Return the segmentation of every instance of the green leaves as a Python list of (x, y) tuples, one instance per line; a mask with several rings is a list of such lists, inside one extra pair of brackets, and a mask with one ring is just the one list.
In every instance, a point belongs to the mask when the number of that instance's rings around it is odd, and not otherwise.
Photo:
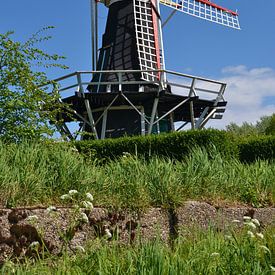
[[(53, 127), (48, 124), (49, 119), (54, 121), (56, 114), (60, 108), (56, 96), (49, 95), (45, 88), (40, 87), (49, 82), (44, 69), (54, 67), (65, 68), (67, 67), (57, 62), (65, 58), (56, 54), (50, 54), (46, 53), (35, 46), (36, 44), (44, 42), (52, 38), (43, 34), (54, 27), (46, 27), (36, 33), (24, 43), (13, 41), (11, 38), (13, 32), (8, 32), (4, 34), (0, 34), (0, 138), (9, 141), (20, 141), (24, 139), (41, 139), (45, 134), (49, 135), (53, 134)], [(48, 109), (46, 106), (52, 106)]]

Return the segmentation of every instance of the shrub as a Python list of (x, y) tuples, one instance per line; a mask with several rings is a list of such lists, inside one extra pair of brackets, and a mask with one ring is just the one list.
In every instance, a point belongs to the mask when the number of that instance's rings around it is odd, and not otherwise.
[(194, 149), (194, 147), (213, 148), (213, 146), (225, 157), (237, 156), (238, 149), (236, 143), (229, 133), (224, 132), (226, 131), (210, 130), (204, 130), (202, 131), (190, 131), (148, 136), (125, 137), (114, 139), (82, 141), (78, 141), (74, 143), (78, 150), (86, 155), (91, 155), (99, 159), (115, 159), (121, 156), (125, 153), (136, 154), (134, 155), (142, 156), (146, 158), (150, 156), (156, 155), (160, 157), (169, 157), (177, 160), (181, 160), (188, 155), (191, 149)]
[(259, 137), (255, 137), (247, 139), (240, 141), (238, 145), (239, 149), (239, 157), (240, 161), (250, 163), (255, 161), (259, 159), (260, 160), (271, 160), (275, 158), (275, 137), (269, 136), (263, 136)]

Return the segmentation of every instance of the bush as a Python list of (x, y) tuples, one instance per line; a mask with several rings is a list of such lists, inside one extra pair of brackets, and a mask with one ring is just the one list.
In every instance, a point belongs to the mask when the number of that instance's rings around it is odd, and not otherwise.
[(194, 149), (194, 147), (213, 148), (213, 146), (225, 157), (237, 156), (238, 152), (237, 145), (232, 136), (224, 131), (212, 130), (204, 130), (202, 131), (195, 131), (177, 132), (166, 134), (146, 136), (125, 137), (121, 138), (92, 141), (78, 141), (74, 143), (78, 150), (86, 155), (91, 155), (98, 159), (115, 159), (126, 153), (134, 154), (140, 156), (142, 156), (146, 158), (150, 156), (156, 155), (160, 157), (169, 157), (177, 160), (181, 160), (188, 155), (191, 149)]
[(262, 136), (260, 137), (255, 137), (244, 140), (243, 140), (238, 144), (239, 150), (239, 157), (240, 161), (249, 163), (253, 162), (257, 160), (271, 160), (275, 158), (275, 137), (269, 136)]

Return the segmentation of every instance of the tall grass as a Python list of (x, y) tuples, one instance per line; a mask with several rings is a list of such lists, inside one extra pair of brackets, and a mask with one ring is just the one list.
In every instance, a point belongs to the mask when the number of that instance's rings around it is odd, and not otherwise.
[(264, 238), (250, 237), (245, 230), (237, 234), (233, 232), (226, 235), (209, 230), (202, 232), (194, 229), (189, 235), (188, 238), (183, 236), (177, 239), (172, 247), (163, 244), (157, 241), (146, 243), (138, 243), (131, 245), (122, 245), (118, 243), (106, 243), (100, 240), (94, 241), (92, 245), (81, 254), (66, 256), (59, 258), (52, 257), (43, 259), (39, 261), (27, 260), (22, 264), (14, 264), (10, 262), (3, 266), (2, 270), (2, 274), (145, 274), (159, 275), (166, 274), (208, 274), (255, 274), (271, 274), (275, 264), (275, 258), (274, 231), (268, 231), (264, 233)]
[(95, 160), (90, 160), (73, 150), (70, 145), (58, 144), (30, 144), (26, 143), (6, 145), (0, 142), (0, 198), (2, 206), (12, 206), (60, 203), (59, 196), (71, 189), (76, 189), (81, 192), (92, 192), (98, 205), (105, 206), (142, 208), (150, 205), (157, 206), (177, 206), (181, 204), (187, 199), (199, 199), (236, 201), (248, 203), (257, 206), (270, 205), (274, 203), (275, 195), (275, 164), (263, 161), (259, 161), (249, 165), (242, 163), (235, 159), (223, 159), (214, 147), (210, 154), (199, 148), (195, 149), (191, 155), (181, 162), (153, 157), (149, 160), (140, 159), (127, 154), (116, 160), (101, 165)]

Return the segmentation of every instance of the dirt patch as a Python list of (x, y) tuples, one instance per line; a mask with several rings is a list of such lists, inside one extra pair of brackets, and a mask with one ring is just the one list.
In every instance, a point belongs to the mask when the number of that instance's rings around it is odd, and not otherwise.
[(50, 213), (45, 209), (4, 209), (0, 210), (0, 264), (9, 258), (15, 258), (19, 260), (27, 256), (34, 257), (39, 253), (45, 252), (57, 255), (64, 249), (64, 233), (71, 234), (70, 241), (66, 247), (70, 253), (74, 253), (80, 247), (98, 238), (103, 238), (108, 242), (115, 240), (124, 243), (130, 243), (137, 240), (143, 241), (159, 239), (167, 243), (172, 239), (176, 238), (180, 232), (195, 226), (206, 229), (210, 226), (215, 226), (221, 231), (231, 224), (233, 220), (240, 220), (238, 226), (242, 226), (243, 216), (248, 216), (259, 220), (262, 227), (270, 226), (275, 227), (275, 208), (269, 208), (255, 209), (247, 206), (221, 207), (216, 207), (204, 202), (188, 201), (181, 207), (175, 210), (171, 209), (151, 208), (141, 213), (125, 211), (111, 211), (107, 209), (99, 208), (95, 208), (92, 212), (86, 213), (88, 217), (88, 222), (81, 224), (76, 227), (72, 227), (70, 232), (72, 208), (59, 208), (55, 211)]

